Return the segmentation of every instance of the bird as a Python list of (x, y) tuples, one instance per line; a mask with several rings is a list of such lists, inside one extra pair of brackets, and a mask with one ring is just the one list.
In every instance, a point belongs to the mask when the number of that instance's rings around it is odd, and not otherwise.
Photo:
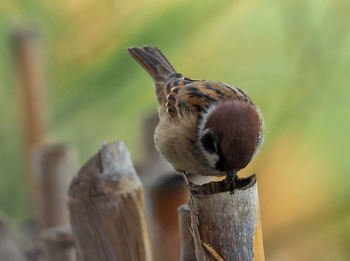
[(264, 121), (262, 115), (246, 92), (239, 88), (231, 85), (219, 82), (193, 79), (185, 77), (176, 71), (166, 57), (158, 48), (149, 46), (131, 47), (127, 49), (129, 53), (146, 71), (152, 77), (158, 102), (159, 122), (154, 134), (154, 139), (156, 147), (165, 160), (179, 173), (207, 176), (226, 176), (225, 181), (228, 188), (236, 176), (238, 171), (247, 166), (260, 149), (264, 139)]

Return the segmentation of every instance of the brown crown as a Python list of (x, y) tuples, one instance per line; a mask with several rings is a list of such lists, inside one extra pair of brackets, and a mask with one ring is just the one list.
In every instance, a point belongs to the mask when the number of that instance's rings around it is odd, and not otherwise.
[(217, 137), (218, 141), (219, 153), (225, 161), (228, 170), (236, 170), (244, 168), (250, 161), (256, 148), (258, 136), (260, 129), (260, 117), (255, 107), (250, 104), (240, 100), (231, 100), (222, 102), (216, 106), (213, 112), (209, 115), (204, 127), (210, 129)]

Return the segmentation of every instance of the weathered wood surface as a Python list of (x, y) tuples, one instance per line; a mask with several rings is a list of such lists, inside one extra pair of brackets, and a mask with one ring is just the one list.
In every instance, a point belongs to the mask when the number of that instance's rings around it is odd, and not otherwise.
[(142, 187), (141, 183), (134, 169), (128, 150), (122, 142), (118, 142), (103, 145), (102, 149), (96, 154), (81, 168), (76, 177), (72, 181), (69, 192), (69, 199), (68, 203), (70, 212), (70, 217), (73, 233), (76, 239), (77, 253), (77, 261), (92, 261), (151, 260), (151, 250), (145, 216)]
[(227, 261), (232, 260), (237, 261), (256, 260), (264, 260), (259, 204), (256, 178), (255, 175), (247, 179), (235, 180), (234, 188), (234, 192), (225, 191), (225, 187), (224, 182), (216, 182), (202, 186), (203, 190), (200, 194), (192, 191), (190, 199), (191, 215), (191, 228), (193, 231), (196, 256), (198, 261), (207, 260), (223, 260)]
[(31, 152), (31, 163), (34, 182), (34, 186), (36, 190), (36, 206), (37, 204), (39, 222), (42, 229), (46, 229), (65, 224), (69, 224), (69, 217), (67, 205), (66, 203), (69, 184), (73, 177), (76, 170), (77, 162), (77, 152), (75, 148), (69, 145), (59, 144), (35, 146)]
[(75, 254), (74, 239), (72, 235), (72, 231), (70, 225), (62, 225), (60, 226), (54, 227), (47, 230), (42, 233), (41, 237), (43, 241), (44, 249), (44, 255), (46, 260), (53, 261), (75, 261)]
[(195, 249), (193, 237), (191, 231), (191, 210), (188, 204), (183, 204), (185, 205), (181, 205), (178, 209), (179, 221), (180, 234), (181, 240), (181, 252), (180, 261), (196, 261)]

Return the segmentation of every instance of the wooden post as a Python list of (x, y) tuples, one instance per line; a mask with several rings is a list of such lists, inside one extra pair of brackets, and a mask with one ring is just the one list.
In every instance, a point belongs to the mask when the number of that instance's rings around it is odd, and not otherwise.
[(256, 177), (255, 175), (245, 179), (235, 179), (233, 185), (234, 189), (233, 192), (226, 190), (225, 182), (212, 182), (201, 186), (191, 193), (189, 202), (191, 209), (191, 228), (193, 232), (196, 256), (198, 261), (207, 260), (228, 260), (242, 261), (250, 260), (259, 261), (264, 260), (260, 215)]
[(44, 243), (44, 253), (46, 260), (53, 261), (74, 261), (75, 259), (74, 240), (72, 235), (72, 231), (70, 225), (63, 225), (61, 226), (54, 227), (47, 230), (42, 233), (41, 237)]
[[(19, 93), (21, 109), (21, 116), (25, 147), (25, 154), (28, 166), (29, 166), (29, 154), (32, 147), (43, 143), (45, 139), (46, 111), (45, 101), (44, 70), (44, 57), (39, 34), (33, 30), (29, 29), (18, 30), (14, 35), (13, 40), (15, 61), (17, 76), (17, 82)], [(32, 194), (35, 195), (32, 186), (32, 181), (29, 170), (26, 177)]]
[(177, 214), (177, 210), (179, 206), (187, 202), (189, 193), (188, 189), (184, 181), (182, 176), (176, 173), (169, 173), (162, 177), (151, 186), (150, 193), (152, 224), (152, 239), (154, 260), (159, 261), (167, 260), (168, 261), (178, 261), (180, 257), (180, 241), (179, 226)]
[(131, 261), (135, 260), (151, 260), (151, 250), (145, 216), (142, 185), (136, 173), (131, 160), (129, 152), (123, 142), (115, 142), (117, 143), (104, 144), (101, 150), (85, 163), (71, 183), (69, 191), (69, 199), (68, 204), (70, 213), (70, 217), (73, 233), (76, 239), (78, 261), (112, 261), (127, 260)]
[(196, 261), (194, 241), (191, 232), (191, 212), (190, 208), (188, 204), (183, 204), (178, 208), (179, 222), (180, 233), (181, 241), (181, 252), (180, 261)]
[(66, 203), (69, 184), (76, 170), (77, 162), (77, 153), (74, 147), (68, 145), (58, 144), (53, 144), (51, 145), (44, 145), (35, 147), (31, 152), (32, 166), (32, 170), (37, 197), (36, 199), (39, 221), (42, 229), (47, 229), (58, 225), (69, 224), (69, 218), (68, 209)]

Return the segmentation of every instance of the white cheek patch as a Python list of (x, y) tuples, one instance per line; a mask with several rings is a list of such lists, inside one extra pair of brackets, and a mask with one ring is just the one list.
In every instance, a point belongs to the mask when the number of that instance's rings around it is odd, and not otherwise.
[(216, 106), (219, 103), (214, 103), (210, 105), (201, 115), (201, 120), (199, 121), (197, 129), (198, 129), (198, 132), (200, 135), (203, 130), (206, 122), (209, 116), (214, 110)]
[(219, 157), (216, 153), (214, 154), (205, 153), (205, 156), (208, 161), (210, 166), (214, 169), (215, 169), (216, 164), (219, 159)]
[(204, 148), (200, 140), (200, 138), (198, 142), (200, 150), (205, 158), (208, 162), (210, 166), (214, 169), (216, 164), (219, 159), (219, 155), (216, 152), (210, 153)]
[[(202, 154), (208, 162), (210, 166), (214, 169), (216, 164), (219, 159), (219, 155), (216, 152), (210, 153), (205, 149), (201, 141), (201, 139), (206, 133), (210, 131), (211, 130), (204, 130), (204, 127), (209, 115), (213, 112), (217, 104), (218, 103), (214, 103), (204, 112), (202, 113), (200, 122), (198, 123), (197, 132), (198, 130), (197, 145), (198, 147), (202, 153)], [(214, 142), (214, 145), (217, 152), (217, 146)]]

